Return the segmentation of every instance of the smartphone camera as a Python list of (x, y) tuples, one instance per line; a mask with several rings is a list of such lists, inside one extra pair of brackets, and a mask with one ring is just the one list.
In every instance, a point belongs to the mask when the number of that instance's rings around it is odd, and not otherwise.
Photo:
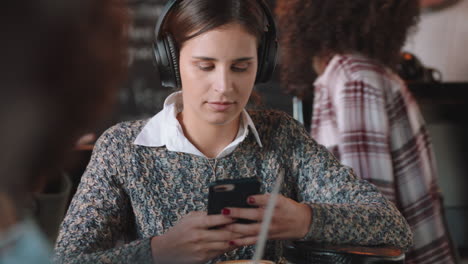
[[(251, 178), (220, 180), (209, 185), (208, 210), (208, 215), (221, 214), (221, 210), (226, 207), (249, 208), (256, 208), (256, 206), (249, 205), (247, 202), (247, 198), (252, 195), (260, 194), (260, 183), (257, 178), (253, 177)], [(248, 219), (239, 219), (235, 222), (246, 224), (256, 222)]]

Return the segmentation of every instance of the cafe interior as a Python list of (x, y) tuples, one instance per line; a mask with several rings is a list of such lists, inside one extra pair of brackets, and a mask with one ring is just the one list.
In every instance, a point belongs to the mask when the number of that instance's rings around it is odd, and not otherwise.
[[(419, 0), (421, 11), (419, 24), (410, 33), (402, 50), (397, 73), (405, 83), (418, 104), (426, 124), (434, 150), (435, 161), (438, 177), (438, 190), (441, 194), (443, 207), (441, 211), (451, 244), (447, 246), (457, 258), (452, 262), (434, 259), (405, 263), (453, 263), (468, 264), (468, 163), (468, 119), (465, 112), (468, 107), (468, 55), (466, 51), (468, 44), (468, 0)], [(106, 129), (117, 123), (132, 120), (150, 118), (162, 109), (165, 98), (174, 91), (161, 85), (159, 75), (155, 71), (152, 49), (154, 25), (167, 1), (163, 0), (128, 0), (131, 16), (131, 24), (129, 30), (129, 67), (127, 76), (119, 89), (116, 102), (103, 118), (93, 128), (82, 134), (66, 158), (63, 167), (63, 177), (45, 184), (45, 188), (38, 191), (42, 198), (35, 208), (38, 225), (52, 246), (56, 242), (60, 226), (62, 222), (92, 155), (95, 142)], [(391, 248), (377, 248), (348, 245), (325, 245), (314, 243), (291, 243), (283, 248), (283, 252), (290, 261), (285, 263), (404, 263), (405, 253)], [(284, 111), (303, 125), (309, 133), (313, 116), (314, 92), (299, 96), (284, 89), (279, 82), (278, 71), (282, 68), (277, 66), (274, 78), (269, 83), (258, 85), (255, 89), (261, 98), (261, 108)], [(268, 0), (268, 4), (273, 11), (276, 0)], [(0, 263), (2, 263), (2, 253), (0, 249)], [(0, 175), (3, 179), (9, 175)], [(0, 228), (0, 242), (2, 233)]]

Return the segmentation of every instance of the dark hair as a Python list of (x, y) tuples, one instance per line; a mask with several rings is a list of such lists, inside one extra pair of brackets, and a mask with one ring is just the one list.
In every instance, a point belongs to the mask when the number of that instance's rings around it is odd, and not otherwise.
[[(0, 86), (0, 120), (2, 127), (0, 134), (1, 142), (30, 142), (24, 149), (18, 148), (20, 152), (12, 156), (21, 159), (22, 172), (1, 173), (11, 169), (5, 164), (8, 160), (8, 155), (0, 154), (0, 170), (2, 188), (16, 185), (18, 192), (34, 189), (39, 181), (53, 169), (58, 169), (65, 157), (65, 153), (71, 149), (79, 135), (91, 129), (109, 109), (116, 98), (116, 93), (127, 70), (127, 39), (128, 15), (124, 0), (65, 0), (56, 2), (43, 0), (26, 0), (22, 1), (8, 1), (2, 4), (0, 15), (0, 26), (2, 34), (0, 45)], [(13, 124), (12, 120), (22, 121)], [(17, 173), (26, 177), (17, 177)]]
[(340, 54), (357, 52), (393, 69), (398, 61), (400, 51), (405, 42), (409, 29), (417, 23), (419, 18), (419, 9), (418, 0), (277, 0), (275, 11), (278, 20), (280, 36), (279, 40), (283, 52), (280, 79), (284, 87), (289, 85), (303, 88), (311, 88), (315, 77), (312, 73), (312, 57), (336, 53)]
[(184, 42), (213, 29), (232, 23), (238, 23), (244, 27), (247, 31), (256, 37), (259, 43), (263, 34), (266, 21), (263, 10), (258, 0), (185, 0), (179, 2), (171, 11), (168, 15), (163, 28), (163, 32), (169, 32), (173, 37), (179, 50), (180, 50)]

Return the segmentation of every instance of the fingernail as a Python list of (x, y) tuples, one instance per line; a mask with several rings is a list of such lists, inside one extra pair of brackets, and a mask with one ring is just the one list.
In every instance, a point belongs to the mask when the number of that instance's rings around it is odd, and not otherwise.
[(226, 208), (222, 209), (222, 214), (225, 215), (229, 215), (230, 214), (230, 210)]
[(229, 241), (229, 245), (231, 246), (235, 246), (236, 245), (234, 241)]
[(249, 197), (248, 199), (248, 203), (250, 204), (254, 204), (255, 203), (255, 199), (253, 197)]

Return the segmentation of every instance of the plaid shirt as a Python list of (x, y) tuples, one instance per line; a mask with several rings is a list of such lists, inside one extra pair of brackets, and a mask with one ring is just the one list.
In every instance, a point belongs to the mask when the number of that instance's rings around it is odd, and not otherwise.
[(396, 204), (412, 228), (414, 239), (414, 245), (406, 254), (406, 263), (455, 263), (455, 253), (445, 224), (441, 193), (438, 187), (436, 168), (431, 142), (417, 104), (403, 81), (389, 70), (370, 60), (358, 55), (335, 55), (328, 64), (323, 74), (319, 76), (315, 83), (315, 93), (311, 133), (314, 138), (333, 152), (342, 163), (353, 168), (358, 175), (376, 185), (384, 195)]

